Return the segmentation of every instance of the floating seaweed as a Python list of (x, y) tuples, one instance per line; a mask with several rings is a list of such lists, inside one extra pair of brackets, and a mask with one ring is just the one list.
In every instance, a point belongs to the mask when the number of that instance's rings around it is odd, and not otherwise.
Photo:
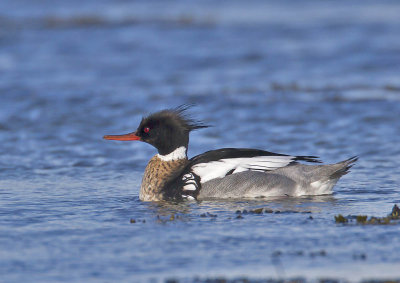
[(336, 216), (335, 217), (335, 222), (338, 223), (347, 223), (348, 221), (348, 219), (342, 215), (340, 214)]
[(395, 204), (390, 215), (393, 219), (400, 219), (400, 208)]
[(146, 220), (144, 219), (140, 220), (142, 219), (137, 219), (131, 218), (130, 221), (131, 224), (138, 223), (146, 223)]
[(200, 217), (205, 217), (203, 218), (208, 217), (215, 218), (218, 216), (216, 214), (212, 214), (212, 213), (207, 212), (205, 213), (200, 214)]
[(334, 216), (336, 224), (337, 223), (343, 223), (341, 224), (350, 223), (354, 224), (371, 225), (381, 225), (396, 224), (400, 224), (400, 212), (400, 208), (395, 204), (392, 209), (392, 212), (385, 217), (377, 217), (373, 216), (369, 217), (366, 215), (350, 215), (346, 216), (346, 217), (340, 214)]

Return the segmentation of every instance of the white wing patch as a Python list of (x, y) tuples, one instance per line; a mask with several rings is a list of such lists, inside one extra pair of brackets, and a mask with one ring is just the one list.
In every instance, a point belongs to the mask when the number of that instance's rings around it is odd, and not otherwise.
[(195, 198), (191, 196), (187, 195), (182, 195), (183, 198), (187, 200), (195, 200)]
[(268, 171), (283, 167), (287, 165), (292, 162), (296, 158), (293, 156), (255, 156), (257, 157), (239, 158), (232, 158), (222, 159), (215, 161), (204, 163), (200, 163), (195, 165), (191, 168), (193, 172), (200, 177), (200, 183), (204, 183), (213, 179), (225, 177), (227, 173), (233, 170), (232, 174), (236, 173), (250, 170), (255, 171)]
[(197, 188), (196, 181), (194, 175), (192, 173), (188, 173), (188, 174), (183, 175), (182, 180), (184, 181), (185, 185), (183, 186), (183, 190), (186, 191), (195, 191)]

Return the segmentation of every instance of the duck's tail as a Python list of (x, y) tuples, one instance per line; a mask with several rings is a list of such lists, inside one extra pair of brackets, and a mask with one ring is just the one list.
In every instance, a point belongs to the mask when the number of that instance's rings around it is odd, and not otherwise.
[(358, 156), (354, 156), (348, 159), (332, 165), (333, 166), (338, 167), (335, 171), (330, 174), (329, 178), (335, 180), (333, 179), (338, 179), (344, 175), (345, 175), (350, 172), (350, 169), (358, 159)]
[(350, 172), (350, 169), (358, 159), (357, 155), (346, 160), (333, 164), (322, 165), (312, 166), (308, 167), (309, 173), (308, 177), (309, 177), (310, 191), (305, 193), (314, 194), (331, 194), (334, 186), (342, 176)]

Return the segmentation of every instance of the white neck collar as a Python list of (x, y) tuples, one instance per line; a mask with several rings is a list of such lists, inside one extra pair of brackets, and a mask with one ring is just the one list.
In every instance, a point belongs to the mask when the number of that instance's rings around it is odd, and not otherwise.
[(186, 147), (182, 146), (180, 147), (179, 147), (172, 152), (166, 155), (163, 155), (157, 154), (158, 159), (159, 158), (163, 161), (172, 161), (186, 158), (186, 151), (187, 151)]

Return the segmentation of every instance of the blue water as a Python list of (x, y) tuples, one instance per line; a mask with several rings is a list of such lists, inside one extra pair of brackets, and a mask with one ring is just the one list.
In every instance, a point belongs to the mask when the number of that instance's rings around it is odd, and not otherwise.
[[(400, 4), (396, 1), (249, 1), (205, 1), (193, 3), (188, 1), (75, 1), (0, 1), (0, 282), (162, 282), (170, 278), (190, 282), (199, 278), (303, 278), (307, 280), (334, 278), (349, 280), (400, 278), (400, 225), (343, 225), (335, 223), (334, 215), (358, 214), (386, 216), (400, 199), (400, 16)], [(171, 204), (141, 203), (138, 194), (143, 170), (155, 150), (147, 144), (103, 141), (102, 135), (134, 131), (144, 114), (184, 103), (194, 103), (193, 116), (215, 126), (191, 135), (189, 156), (220, 147), (250, 147), (288, 154), (320, 156), (328, 164), (359, 154), (360, 159), (349, 174), (343, 177), (336, 187), (333, 196), (276, 199), (259, 201), (236, 201)], [(282, 213), (246, 214), (239, 220), (236, 210), (248, 210), (265, 207)]]

